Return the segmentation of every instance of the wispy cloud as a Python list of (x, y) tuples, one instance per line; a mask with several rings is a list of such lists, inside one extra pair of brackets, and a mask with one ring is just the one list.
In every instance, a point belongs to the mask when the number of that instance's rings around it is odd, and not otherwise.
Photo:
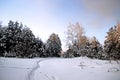
[(89, 10), (98, 14), (99, 15), (104, 17), (108, 19), (120, 20), (120, 0), (83, 0), (84, 6)]
[(114, 22), (120, 21), (120, 0), (82, 0), (83, 6), (86, 10), (88, 13), (87, 12), (88, 15), (91, 14), (93, 15), (93, 18), (87, 23), (94, 26), (94, 28), (101, 28), (103, 26), (104, 28), (106, 24), (110, 24)]

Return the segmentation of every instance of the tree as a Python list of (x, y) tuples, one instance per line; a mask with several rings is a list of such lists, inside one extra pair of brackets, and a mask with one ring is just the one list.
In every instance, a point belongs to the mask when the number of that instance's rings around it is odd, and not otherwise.
[(83, 42), (83, 38), (85, 38), (84, 35), (85, 37), (84, 32), (84, 28), (78, 23), (74, 24), (76, 25), (72, 24), (69, 24), (67, 32), (67, 37), (66, 42), (67, 40), (67, 46), (69, 47), (75, 43), (78, 43), (76, 44), (80, 45), (84, 43), (86, 42)]
[(84, 28), (78, 23), (77, 22), (74, 26), (74, 24), (70, 24), (68, 28), (67, 35), (67, 39), (66, 41), (68, 42), (67, 46), (68, 44), (68, 49), (65, 53), (64, 55), (63, 53), (63, 56), (68, 57), (73, 57), (86, 56), (92, 58), (94, 58), (103, 59), (103, 55), (102, 52), (103, 54), (103, 50), (102, 46), (96, 38), (96, 37), (91, 38), (91, 39), (86, 36), (85, 37)]
[(0, 56), (4, 56), (3, 52), (4, 54), (4, 50), (5, 46), (4, 48), (3, 38), (3, 34), (4, 32), (1, 21), (0, 23)]
[(34, 57), (40, 57), (44, 55), (45, 51), (44, 44), (41, 39), (37, 38), (35, 38), (34, 34), (32, 32), (29, 27), (23, 26), (23, 24), (22, 23), (14, 22), (10, 20), (8, 24), (8, 26), (4, 27), (2, 27), (1, 23), (0, 26), (0, 56), (11, 57), (29, 57), (27, 58)]
[(15, 30), (14, 29), (14, 22), (10, 20), (8, 24), (8, 28), (6, 30), (6, 35), (5, 33), (6, 38), (5, 42), (6, 40), (6, 52), (9, 53), (14, 46), (14, 41), (13, 40), (15, 32), (14, 34)]
[(72, 53), (73, 56), (71, 57), (75, 56), (73, 57), (84, 56), (87, 54), (87, 50), (86, 50), (89, 44), (89, 40), (88, 37), (86, 37), (84, 33), (84, 28), (82, 26), (81, 27), (79, 23), (74, 24), (76, 25), (72, 24), (71, 24), (68, 26), (67, 37), (66, 41), (68, 42), (67, 45), (69, 49), (67, 50), (66, 55), (69, 54), (68, 57), (70, 54), (70, 57)]
[(15, 52), (17, 52), (17, 56), (22, 57), (32, 57), (33, 55), (31, 54), (35, 53), (33, 49), (33, 46), (35, 37), (31, 30), (27, 27), (23, 28), (23, 29), (20, 36), (21, 36), (20, 39), (19, 45), (18, 43), (15, 47), (16, 48)]
[(58, 35), (54, 33), (53, 34), (52, 33), (47, 41), (46, 46), (46, 50), (47, 56), (52, 57), (60, 57), (61, 49), (62, 51), (61, 45), (61, 41)]
[(10, 20), (7, 27), (5, 29), (4, 36), (5, 40), (4, 38), (5, 46), (5, 50), (6, 54), (4, 54), (4, 56), (8, 56), (8, 57), (12, 56), (13, 57), (14, 56), (15, 58), (17, 51), (17, 49), (15, 52), (16, 45), (18, 45), (21, 39), (20, 34), (21, 36), (22, 28), (24, 26), (18, 25), (20, 24), (16, 21), (17, 22), (14, 22)]
[(35, 38), (33, 46), (33, 49), (35, 53), (34, 52), (33, 56), (38, 57), (45, 57), (45, 51), (46, 53), (45, 48), (45, 46), (41, 39), (39, 38)]
[(104, 56), (104, 54), (102, 46), (98, 40), (97, 41), (96, 37), (92, 37), (94, 38), (91, 38), (89, 47), (87, 57), (101, 59), (105, 59)]
[(2, 22), (0, 20), (0, 29), (2, 26)]
[(109, 32), (107, 32), (106, 41), (105, 39), (104, 46), (104, 50), (106, 54), (106, 57), (109, 59), (120, 59), (120, 23), (119, 23), (113, 27), (112, 26), (109, 30)]

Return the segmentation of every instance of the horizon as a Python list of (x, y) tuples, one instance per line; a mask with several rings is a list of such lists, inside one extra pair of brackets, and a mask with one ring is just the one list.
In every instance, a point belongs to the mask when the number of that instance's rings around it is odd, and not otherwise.
[(65, 0), (67, 1), (61, 0), (20, 0), (21, 1), (13, 0), (1, 0), (0, 3), (0, 11), (1, 9), (0, 21), (2, 21), (2, 25), (7, 25), (9, 21), (9, 20), (21, 22), (32, 30), (33, 33), (36, 37), (39, 36), (43, 42), (47, 42), (46, 41), (52, 33), (57, 33), (60, 38), (63, 46), (62, 47), (64, 51), (65, 47), (65, 31), (67, 31), (67, 27), (69, 26), (69, 23), (76, 24), (74, 23), (79, 22), (85, 30), (85, 35), (89, 37), (91, 37), (95, 36), (102, 45), (103, 43), (107, 34), (106, 32), (113, 26), (116, 25), (117, 21), (120, 21), (120, 9), (119, 11), (120, 5), (119, 6), (120, 1), (118, 0), (100, 0), (102, 1), (96, 0), (97, 1), (91, 0), (92, 1), (86, 0)]

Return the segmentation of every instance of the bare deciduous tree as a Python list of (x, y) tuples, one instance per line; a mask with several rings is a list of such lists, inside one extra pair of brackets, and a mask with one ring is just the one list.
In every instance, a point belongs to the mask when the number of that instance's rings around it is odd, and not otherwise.
[(67, 40), (67, 45), (68, 47), (76, 43), (79, 45), (80, 45), (87, 42), (87, 37), (84, 35), (85, 31), (84, 33), (84, 28), (78, 23), (74, 24), (76, 25), (70, 23), (68, 27), (67, 34), (67, 38), (66, 42)]

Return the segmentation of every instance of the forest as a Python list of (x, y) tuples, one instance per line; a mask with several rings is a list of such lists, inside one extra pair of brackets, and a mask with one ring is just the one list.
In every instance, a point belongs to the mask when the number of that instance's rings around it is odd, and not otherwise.
[(58, 34), (54, 33), (51, 34), (48, 39), (45, 43), (39, 37), (35, 37), (35, 36), (29, 27), (23, 25), (23, 24), (16, 21), (16, 22), (10, 20), (7, 26), (0, 24), (0, 56), (3, 57), (10, 57), (25, 58), (44, 57), (58, 57), (71, 58), (75, 57), (86, 56), (90, 58), (93, 58), (105, 60), (120, 60), (120, 24), (118, 23), (110, 28), (106, 34), (105, 40), (103, 45), (97, 40), (95, 36), (94, 36), (91, 38), (87, 37), (85, 34), (84, 28), (78, 23), (74, 24), (69, 24), (68, 29), (65, 35), (67, 36), (66, 39), (66, 44), (68, 48), (66, 51), (62, 51), (62, 46), (60, 38)]

